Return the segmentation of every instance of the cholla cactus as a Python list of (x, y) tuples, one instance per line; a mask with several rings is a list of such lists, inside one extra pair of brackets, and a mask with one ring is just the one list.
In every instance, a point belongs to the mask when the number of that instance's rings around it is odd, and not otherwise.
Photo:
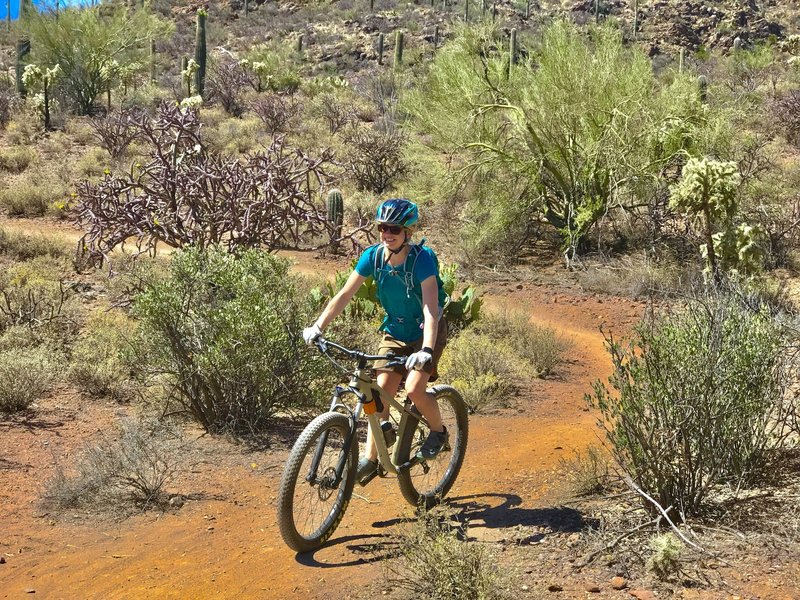
[(693, 158), (684, 167), (681, 181), (673, 188), (670, 199), (670, 207), (695, 217), (701, 221), (705, 242), (700, 249), (702, 255), (707, 262), (707, 271), (718, 281), (722, 270), (734, 273), (750, 273), (757, 269), (761, 261), (761, 251), (758, 245), (762, 235), (759, 229), (746, 223), (734, 224), (738, 211), (737, 191), (741, 182), (741, 177), (734, 162), (717, 161), (706, 158), (699, 159)]
[(181, 109), (200, 109), (203, 105), (203, 98), (199, 95), (195, 95), (182, 99), (179, 105)]
[(192, 85), (195, 75), (199, 68), (198, 64), (193, 58), (189, 58), (186, 64), (186, 67), (181, 73), (182, 78), (186, 86), (188, 93), (191, 94)]
[(23, 84), (27, 90), (36, 90), (41, 89), (41, 92), (32, 98), (32, 102), (34, 109), (42, 118), (45, 129), (49, 129), (51, 124), (50, 114), (55, 105), (54, 101), (50, 96), (50, 91), (52, 86), (62, 73), (59, 63), (52, 68), (43, 70), (38, 66), (34, 64), (30, 64), (25, 67), (22, 76), (22, 80)]
[(257, 91), (260, 92), (264, 89), (265, 85), (268, 85), (269, 79), (269, 66), (266, 62), (260, 61), (254, 61), (249, 66), (250, 70), (256, 75), (257, 81)]

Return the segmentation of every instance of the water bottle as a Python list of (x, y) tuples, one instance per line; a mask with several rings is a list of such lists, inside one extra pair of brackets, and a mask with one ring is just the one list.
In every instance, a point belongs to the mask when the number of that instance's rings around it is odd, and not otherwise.
[(387, 421), (381, 424), (381, 427), (386, 444), (387, 448), (391, 447), (395, 442), (397, 437), (396, 432), (391, 422)]

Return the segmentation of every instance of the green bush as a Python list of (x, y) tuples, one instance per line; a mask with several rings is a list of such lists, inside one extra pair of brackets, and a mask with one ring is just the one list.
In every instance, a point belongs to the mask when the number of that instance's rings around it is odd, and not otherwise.
[(50, 327), (55, 331), (62, 327), (65, 333), (70, 331), (76, 326), (79, 319), (80, 308), (72, 286), (64, 280), (59, 263), (45, 255), (30, 260), (14, 264), (0, 272), (0, 294), (2, 301), (0, 312), (0, 333), (10, 326), (23, 325), (34, 329)]
[(90, 318), (82, 334), (72, 348), (68, 378), (83, 391), (95, 397), (109, 397), (118, 401), (130, 400), (133, 395), (134, 389), (131, 379), (130, 369), (124, 356), (134, 332), (133, 322), (119, 311), (97, 313)]
[(8, 148), (0, 151), (0, 170), (18, 173), (24, 171), (36, 157), (36, 152), (31, 148), (27, 146), (12, 146)]
[(79, 507), (101, 508), (130, 505), (145, 506), (159, 503), (166, 499), (164, 489), (182, 469), (186, 459), (186, 442), (180, 428), (169, 422), (142, 419), (138, 420), (129, 419), (122, 422), (114, 431), (101, 436), (99, 440), (86, 447), (77, 457), (73, 468), (65, 471), (62, 465), (57, 464), (54, 476), (47, 481), (43, 498), (45, 505), (60, 509), (67, 509)]
[(147, 360), (149, 370), (169, 376), (174, 384), (172, 399), (182, 405), (208, 430), (257, 431), (263, 429), (277, 411), (307, 407), (315, 403), (314, 385), (324, 366), (303, 343), (299, 332), (312, 319), (310, 308), (298, 294), (295, 279), (289, 275), (287, 261), (260, 251), (249, 250), (236, 257), (212, 246), (204, 252), (193, 249), (177, 253), (173, 258), (169, 277), (155, 284), (136, 299), (133, 312), (141, 319), (142, 360)]
[(4, 208), (10, 216), (21, 216), (30, 217), (43, 216), (59, 202), (64, 202), (67, 191), (65, 184), (52, 176), (38, 170), (34, 171), (28, 170), (9, 185), (0, 191), (0, 207)]
[(507, 590), (507, 580), (501, 574), (496, 557), (485, 544), (467, 542), (466, 530), (440, 521), (431, 513), (422, 513), (417, 522), (406, 529), (401, 535), (398, 553), (398, 565), (389, 560), (390, 582), (404, 591), (406, 598), (425, 598), (431, 600), (503, 600), (511, 597)]
[(29, 235), (0, 227), (0, 253), (10, 257), (17, 261), (24, 261), (41, 256), (49, 256), (55, 258), (63, 257), (68, 254), (68, 250), (65, 246), (64, 242), (51, 236), (41, 235)]
[(570, 345), (567, 341), (559, 337), (552, 329), (532, 324), (528, 313), (513, 311), (508, 311), (501, 313), (486, 313), (476, 326), (476, 330), (507, 346), (522, 365), (522, 370), (530, 377), (544, 377), (551, 373), (554, 367), (560, 362), (563, 355)]
[(50, 388), (58, 373), (58, 365), (52, 350), (44, 346), (31, 348), (0, 351), (0, 412), (12, 412), (26, 409), (34, 402), (42, 397)]
[(520, 375), (517, 360), (510, 349), (488, 335), (482, 335), (469, 330), (463, 332), (449, 342), (442, 357), (439, 369), (443, 379), (457, 388), (468, 405), (477, 412), (499, 406), (508, 406), (510, 397), (517, 392), (517, 382)]
[(606, 343), (615, 369), (609, 381), (613, 393), (599, 380), (586, 400), (599, 411), (615, 458), (641, 488), (657, 500), (663, 508), (689, 515), (699, 513), (712, 488), (719, 483), (746, 484), (760, 478), (770, 450), (783, 444), (788, 434), (788, 416), (794, 409), (784, 397), (783, 365), (785, 349), (781, 330), (766, 311), (752, 311), (731, 294), (707, 294), (691, 300), (683, 310), (656, 316), (637, 326), (634, 337), (626, 346), (609, 338)]

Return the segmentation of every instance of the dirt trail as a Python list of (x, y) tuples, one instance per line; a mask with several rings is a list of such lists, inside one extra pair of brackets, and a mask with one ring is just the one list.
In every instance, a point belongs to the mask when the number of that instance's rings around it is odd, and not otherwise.
[[(359, 488), (339, 529), (326, 547), (308, 556), (295, 556), (280, 540), (274, 516), (274, 503), (286, 448), (259, 456), (236, 454), (221, 461), (216, 458), (223, 441), (209, 442), (207, 463), (197, 466), (186, 491), (191, 499), (179, 510), (162, 514), (147, 513), (118, 522), (101, 522), (80, 514), (63, 516), (57, 521), (39, 510), (35, 500), (52, 462), (48, 447), (69, 453), (71, 440), (85, 439), (101, 426), (93, 409), (84, 407), (77, 398), (59, 398), (37, 424), (22, 426), (0, 422), (0, 441), (4, 456), (0, 460), (0, 553), (7, 561), (0, 566), (0, 598), (20, 598), (30, 589), (44, 598), (346, 598), (363, 596), (363, 586), (383, 573), (372, 544), (385, 540), (401, 518), (409, 514), (393, 479), (376, 480), (366, 488)], [(531, 286), (490, 294), (489, 304), (499, 307), (510, 305), (530, 313), (533, 321), (550, 326), (574, 342), (569, 361), (560, 367), (552, 379), (536, 381), (519, 401), (519, 413), (473, 417), (470, 444), (463, 472), (450, 495), (451, 504), (464, 510), (471, 522), (471, 535), (484, 540), (502, 539), (506, 527), (536, 524), (547, 505), (547, 494), (559, 484), (558, 461), (595, 440), (594, 416), (584, 408), (583, 396), (593, 380), (607, 376), (609, 368), (598, 327), (601, 322), (616, 331), (627, 328), (643, 310), (641, 305), (619, 300), (589, 298), (570, 290)], [(326, 272), (323, 266), (306, 260), (297, 269), (302, 272)]]

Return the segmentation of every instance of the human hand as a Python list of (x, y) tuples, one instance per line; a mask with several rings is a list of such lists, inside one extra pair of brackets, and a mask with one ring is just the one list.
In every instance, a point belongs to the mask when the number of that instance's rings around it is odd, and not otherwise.
[(406, 360), (405, 367), (408, 370), (422, 370), (426, 363), (432, 360), (432, 353), (426, 349), (410, 354)]
[(312, 345), (316, 339), (322, 335), (322, 331), (315, 322), (312, 326), (305, 328), (302, 333), (302, 336), (306, 344)]

